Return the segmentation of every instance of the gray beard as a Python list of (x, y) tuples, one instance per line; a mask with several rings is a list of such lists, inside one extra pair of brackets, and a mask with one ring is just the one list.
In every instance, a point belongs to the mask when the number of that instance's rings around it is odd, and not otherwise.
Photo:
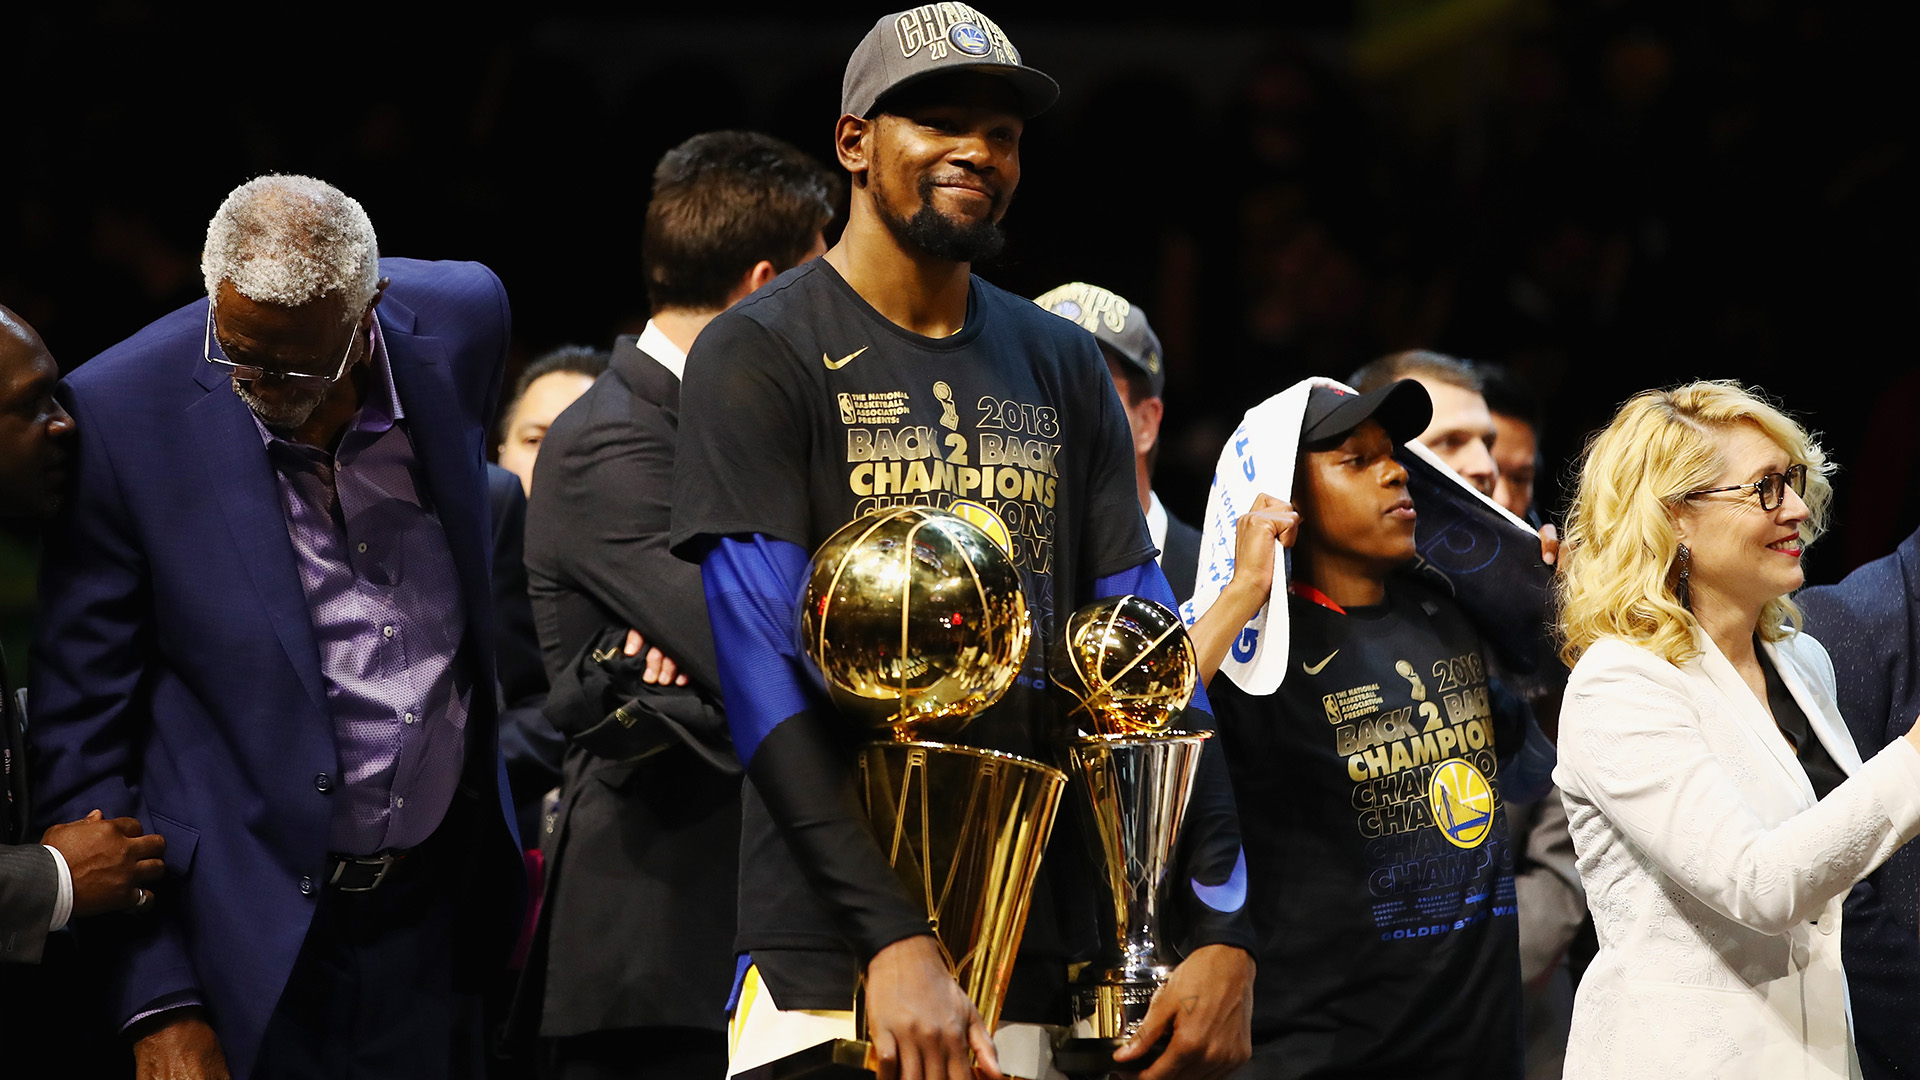
[(277, 406), (262, 399), (253, 392), (250, 384), (235, 380), (230, 382), (233, 391), (268, 428), (286, 432), (295, 430), (305, 423), (326, 399), (330, 384), (321, 386), (316, 394), (309, 400), (296, 398)]

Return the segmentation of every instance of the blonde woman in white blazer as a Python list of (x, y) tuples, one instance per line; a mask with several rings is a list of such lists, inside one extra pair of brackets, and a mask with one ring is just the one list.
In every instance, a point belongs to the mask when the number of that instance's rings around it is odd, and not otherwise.
[(1842, 901), (1852, 885), (1920, 831), (1920, 732), (1911, 732), (1863, 764), (1834, 703), (1834, 673), (1824, 647), (1796, 629), (1798, 616), (1787, 596), (1803, 582), (1799, 554), (1819, 532), (1829, 496), (1825, 455), (1792, 419), (1735, 383), (1705, 382), (1632, 398), (1588, 448), (1560, 560), (1560, 623), (1572, 675), (1562, 710), (1557, 774), (1601, 948), (1578, 988), (1565, 1074), (1568, 1078), (1859, 1077), (1840, 950)]

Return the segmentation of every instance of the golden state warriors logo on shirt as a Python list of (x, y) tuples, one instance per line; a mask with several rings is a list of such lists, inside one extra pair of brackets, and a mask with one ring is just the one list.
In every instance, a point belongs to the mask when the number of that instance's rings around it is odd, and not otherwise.
[(1495, 804), (1491, 787), (1485, 776), (1467, 760), (1455, 759), (1446, 762), (1434, 770), (1428, 791), (1434, 823), (1448, 841), (1456, 847), (1471, 848), (1481, 843), (1492, 829)]

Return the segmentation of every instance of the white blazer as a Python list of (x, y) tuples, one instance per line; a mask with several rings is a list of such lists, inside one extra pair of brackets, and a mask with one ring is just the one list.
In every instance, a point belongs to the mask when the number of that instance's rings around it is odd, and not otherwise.
[(1852, 885), (1920, 831), (1920, 752), (1900, 738), (1864, 765), (1837, 710), (1832, 662), (1819, 642), (1801, 633), (1765, 649), (1823, 745), (1849, 779), (1820, 801), (1768, 711), (1704, 633), (1695, 634), (1702, 655), (1678, 667), (1644, 649), (1613, 639), (1593, 644), (1573, 669), (1563, 705), (1556, 772), (1601, 948), (1578, 988), (1565, 1068), (1567, 1078), (1858, 1078), (1840, 944), (1842, 901)]

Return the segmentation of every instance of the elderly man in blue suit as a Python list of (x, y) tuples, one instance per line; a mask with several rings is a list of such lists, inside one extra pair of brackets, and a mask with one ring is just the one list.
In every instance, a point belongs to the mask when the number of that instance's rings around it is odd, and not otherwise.
[(41, 817), (65, 821), (96, 807), (149, 822), (166, 836), (167, 878), (151, 916), (88, 933), (82, 945), (106, 961), (113, 1021), (130, 1035), (141, 1077), (460, 1077), (480, 1070), (479, 988), (510, 948), (525, 887), (498, 745), (484, 440), (496, 403), (508, 336), (507, 298), (496, 276), (480, 265), (380, 259), (373, 227), (358, 202), (317, 179), (268, 175), (232, 191), (210, 223), (202, 266), (210, 299), (169, 314), (80, 368), (64, 382), (61, 400), (81, 425), (74, 494), (47, 548), (32, 674)]

